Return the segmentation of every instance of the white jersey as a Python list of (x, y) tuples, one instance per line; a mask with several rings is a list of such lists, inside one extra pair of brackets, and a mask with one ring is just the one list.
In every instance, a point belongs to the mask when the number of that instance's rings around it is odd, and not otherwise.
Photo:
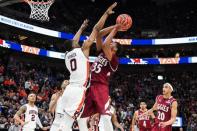
[(25, 123), (28, 123), (24, 125), (23, 128), (35, 129), (36, 127), (36, 125), (38, 117), (38, 108), (34, 105), (33, 107), (28, 104), (24, 105), (26, 106), (26, 112), (24, 113), (25, 115)]
[(65, 58), (65, 62), (66, 66), (70, 73), (70, 81), (69, 79), (70, 84), (74, 83), (74, 84), (86, 86), (87, 82), (88, 81), (90, 72), (89, 71), (89, 61), (88, 59), (84, 54), (81, 48), (76, 48), (71, 51), (67, 53), (66, 52)]
[(64, 114), (63, 109), (63, 105), (61, 103), (62, 96), (61, 95), (57, 101), (55, 112), (57, 113)]

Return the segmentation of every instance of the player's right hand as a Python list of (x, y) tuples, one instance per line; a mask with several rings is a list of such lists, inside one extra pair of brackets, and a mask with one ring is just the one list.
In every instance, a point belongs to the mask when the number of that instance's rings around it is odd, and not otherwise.
[(116, 13), (112, 10), (117, 6), (117, 2), (113, 3), (107, 10), (106, 13), (109, 15)]

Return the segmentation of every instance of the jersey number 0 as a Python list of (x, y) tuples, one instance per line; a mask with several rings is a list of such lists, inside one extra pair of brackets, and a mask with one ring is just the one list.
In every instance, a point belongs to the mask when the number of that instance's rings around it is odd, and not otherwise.
[(77, 68), (77, 64), (76, 59), (71, 59), (70, 62), (71, 71), (75, 71)]

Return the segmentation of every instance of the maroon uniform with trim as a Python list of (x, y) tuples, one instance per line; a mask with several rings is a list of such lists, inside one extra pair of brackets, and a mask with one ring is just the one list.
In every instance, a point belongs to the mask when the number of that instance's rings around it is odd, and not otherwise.
[(109, 78), (113, 72), (114, 72), (117, 70), (119, 62), (117, 56), (115, 55), (113, 55), (111, 61), (108, 60), (103, 52), (101, 52), (91, 67), (91, 83), (90, 87), (87, 92), (87, 96), (86, 96), (84, 112), (83, 111), (82, 117), (86, 117), (91, 116), (94, 114), (98, 113), (102, 114), (105, 113), (106, 109), (108, 108), (109, 104), (108, 99), (109, 101), (109, 86), (108, 88), (109, 82)]
[(138, 110), (138, 114), (139, 118), (138, 119), (138, 123), (139, 131), (151, 131), (152, 127), (151, 125), (150, 116), (148, 115), (142, 116), (142, 115), (144, 112), (140, 110)]
[(168, 99), (166, 99), (162, 96), (164, 95), (160, 95), (156, 97), (157, 107), (157, 118), (158, 122), (156, 122), (153, 129), (151, 130), (154, 131), (172, 131), (172, 125), (167, 126), (163, 128), (161, 126), (160, 128), (159, 122), (165, 122), (170, 120), (171, 118), (171, 107), (173, 102), (177, 100), (172, 96)]

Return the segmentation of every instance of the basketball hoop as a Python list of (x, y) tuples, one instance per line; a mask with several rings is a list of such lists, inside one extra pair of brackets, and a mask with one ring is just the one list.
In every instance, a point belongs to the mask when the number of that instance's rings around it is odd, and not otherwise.
[(50, 19), (48, 15), (48, 11), (50, 7), (54, 2), (56, 0), (23, 0), (30, 5), (31, 9), (30, 19), (33, 19), (38, 20), (43, 22), (45, 21), (49, 21), (49, 19)]

